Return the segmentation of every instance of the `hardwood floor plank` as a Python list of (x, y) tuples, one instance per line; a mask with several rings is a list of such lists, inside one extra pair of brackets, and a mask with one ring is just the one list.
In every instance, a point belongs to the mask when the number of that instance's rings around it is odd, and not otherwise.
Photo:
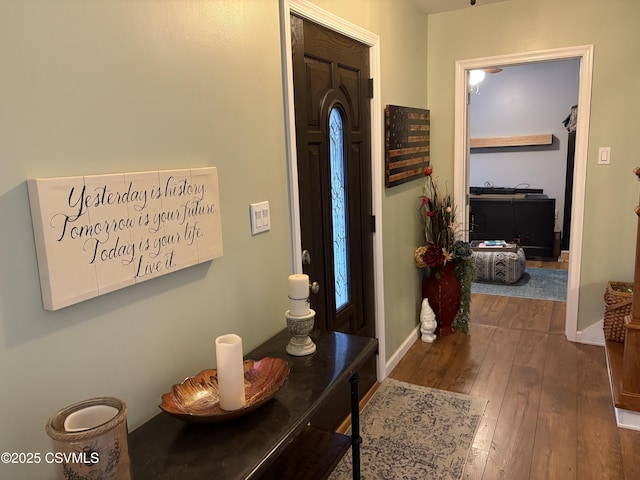
[(520, 336), (520, 331), (494, 329), (491, 345), (488, 348), (472, 389), (469, 394), (480, 398), (484, 398), (488, 400), (484, 416), (474, 441), (474, 447), (487, 451), (490, 450), (497, 421), (499, 417), (506, 388), (510, 377), (517, 346)]
[(500, 319), (499, 325), (504, 328), (513, 328), (527, 330), (533, 330), (543, 332), (548, 332), (551, 318), (551, 312), (552, 306), (550, 301), (514, 297), (509, 299)]
[(577, 348), (578, 376), (578, 396), (577, 415), (578, 419), (577, 472), (578, 478), (593, 479), (607, 478), (612, 480), (625, 478), (623, 467), (622, 452), (608, 382), (603, 348), (580, 344)]
[(419, 370), (419, 367), (426, 353), (427, 348), (427, 344), (418, 339), (418, 340), (414, 342), (407, 352), (398, 363), (391, 374), (389, 376), (403, 382), (410, 382), (415, 372)]
[(492, 295), (472, 294), (471, 310), (473, 318), (473, 323), (488, 325), (497, 326), (501, 317), (505, 307), (508, 302), (508, 297), (496, 296)]
[(506, 305), (500, 318), (499, 326), (503, 328), (520, 329), (520, 330), (524, 329), (524, 323), (528, 322), (529, 310), (532, 304), (530, 299), (524, 299), (513, 297), (508, 297)]
[(531, 467), (532, 455), (537, 422), (543, 372), (535, 368), (514, 365), (512, 369), (497, 423), (483, 478), (488, 479), (524, 479), (529, 478)]
[(544, 371), (547, 344), (549, 336), (545, 333), (532, 331), (526, 331), (521, 334), (516, 354), (514, 357), (514, 365), (525, 366), (538, 369), (542, 372)]
[(624, 452), (638, 452), (640, 448), (640, 432), (622, 428), (618, 428), (621, 452), (623, 452), (622, 458), (623, 462), (623, 473), (625, 479), (636, 479), (640, 478), (640, 455), (632, 455), (624, 454)]
[(482, 480), (488, 452), (484, 450), (478, 449), (471, 447), (464, 470), (462, 478), (469, 480)]
[(577, 368), (576, 349), (561, 335), (549, 335), (545, 357), (545, 366), (536, 434), (532, 462), (531, 478), (550, 479), (576, 479), (577, 471)]
[(564, 334), (565, 330), (566, 316), (566, 303), (554, 301), (553, 304), (550, 323), (549, 330), (549, 334)]
[(622, 457), (619, 440), (616, 429), (609, 420), (587, 412), (580, 412), (579, 417), (578, 431), (577, 470), (577, 479), (596, 480), (605, 478), (609, 480), (625, 480), (622, 464)]
[(576, 456), (576, 415), (564, 415), (548, 412), (539, 412), (531, 463), (530, 479), (551, 480), (582, 480), (583, 477), (577, 477)]
[(439, 385), (442, 380), (447, 378), (449, 370), (460, 350), (465, 339), (463, 334), (453, 334), (440, 337), (434, 343), (430, 344), (428, 351), (428, 355), (425, 355), (417, 370), (411, 378), (413, 383), (439, 389)]
[(470, 336), (474, 338), (467, 337), (460, 333), (455, 334), (462, 336), (457, 354), (452, 360), (446, 375), (435, 384), (436, 388), (467, 394), (469, 394), (475, 382), (482, 363), (485, 357), (493, 336), (494, 330), (474, 325), (470, 325)]
[(549, 335), (547, 345), (541, 404), (540, 408), (542, 412), (568, 416), (573, 415), (575, 419), (577, 409), (578, 381), (577, 349), (574, 344), (568, 342), (564, 336), (556, 335)]
[[(525, 320), (523, 323), (523, 329), (548, 333), (550, 328), (553, 306), (554, 302), (547, 300), (539, 300), (521, 299), (521, 301), (526, 305), (522, 305), (522, 310), (525, 316)], [(528, 300), (530, 300), (528, 307), (528, 309), (526, 304)]]

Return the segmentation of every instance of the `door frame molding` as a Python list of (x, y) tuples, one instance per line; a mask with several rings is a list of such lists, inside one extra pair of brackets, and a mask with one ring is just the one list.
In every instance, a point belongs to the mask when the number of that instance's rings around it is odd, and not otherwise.
[(289, 181), (290, 211), (291, 221), (293, 265), (295, 273), (302, 273), (302, 260), (296, 143), (295, 132), (295, 118), (290, 14), (294, 14), (363, 43), (369, 47), (370, 74), (373, 79), (374, 89), (370, 112), (372, 195), (372, 213), (376, 218), (375, 232), (373, 236), (375, 315), (376, 335), (378, 339), (377, 376), (380, 383), (386, 376), (384, 293), (382, 223), (382, 193), (380, 189), (382, 182), (381, 116), (380, 63), (380, 40), (379, 36), (345, 20), (312, 4), (305, 0), (280, 0), (280, 24), (283, 84), (284, 91), (285, 127)]
[(578, 315), (584, 215), (584, 202), (586, 194), (586, 179), (588, 148), (594, 45), (589, 45), (578, 46), (457, 61), (455, 67), (454, 197), (455, 204), (459, 206), (459, 213), (464, 220), (464, 231), (468, 231), (468, 209), (469, 155), (469, 131), (467, 94), (468, 74), (469, 70), (491, 66), (504, 66), (528, 64), (557, 60), (580, 59), (577, 124), (571, 217), (571, 235), (570, 242), (565, 334), (568, 340), (576, 342), (583, 340), (587, 343), (593, 343), (589, 339), (583, 338), (578, 330)]

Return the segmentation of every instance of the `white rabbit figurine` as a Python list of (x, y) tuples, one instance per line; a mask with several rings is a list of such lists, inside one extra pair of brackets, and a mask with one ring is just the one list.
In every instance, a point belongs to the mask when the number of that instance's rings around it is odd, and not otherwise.
[(437, 325), (435, 314), (430, 306), (427, 298), (424, 298), (422, 302), (420, 317), (420, 322), (421, 324), (420, 331), (422, 335), (421, 340), (425, 342), (431, 343), (435, 341), (438, 336), (433, 333), (436, 329)]

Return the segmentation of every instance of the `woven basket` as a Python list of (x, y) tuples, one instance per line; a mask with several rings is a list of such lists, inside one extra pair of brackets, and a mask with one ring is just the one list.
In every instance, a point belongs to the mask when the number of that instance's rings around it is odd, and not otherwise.
[(633, 289), (633, 283), (609, 281), (604, 295), (605, 305), (605, 312), (603, 328), (605, 339), (624, 343), (627, 324), (629, 320), (632, 308), (633, 294), (619, 291), (613, 288), (619, 285)]

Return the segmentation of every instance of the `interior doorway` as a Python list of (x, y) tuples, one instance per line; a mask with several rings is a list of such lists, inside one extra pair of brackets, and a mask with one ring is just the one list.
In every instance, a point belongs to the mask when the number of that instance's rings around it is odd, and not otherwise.
[(579, 282), (580, 276), (581, 240), (583, 228), (585, 190), (592, 74), (593, 62), (593, 45), (587, 45), (534, 52), (481, 58), (456, 62), (455, 105), (454, 179), (454, 197), (464, 224), (464, 232), (468, 231), (469, 182), (470, 172), (469, 158), (470, 154), (469, 113), (468, 97), (469, 93), (469, 71), (491, 67), (502, 67), (567, 59), (580, 59), (580, 67), (575, 155), (571, 217), (571, 235), (569, 266), (565, 334), (569, 341), (585, 341), (590, 344), (589, 339), (583, 338), (577, 328)]
[(563, 121), (571, 116), (573, 106), (577, 105), (580, 63), (577, 58), (489, 69), (472, 71), (469, 101), (470, 131), (470, 241), (503, 238), (509, 241), (517, 238), (529, 259), (559, 259), (563, 242), (567, 242), (564, 250), (569, 251), (570, 217), (571, 196), (573, 175), (573, 152), (571, 140), (576, 138), (572, 123)]

